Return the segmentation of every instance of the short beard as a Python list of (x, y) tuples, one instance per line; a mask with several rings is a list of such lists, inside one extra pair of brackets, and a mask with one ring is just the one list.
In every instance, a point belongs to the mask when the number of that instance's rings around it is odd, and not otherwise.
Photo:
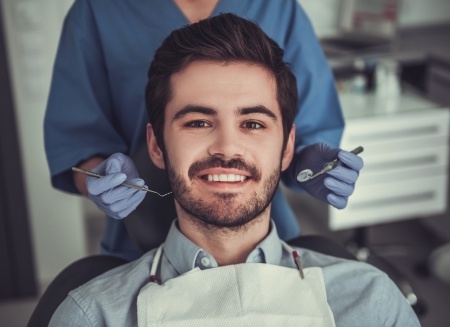
[[(243, 195), (235, 193), (234, 194), (217, 192), (211, 194), (211, 199), (214, 199), (213, 203), (204, 201), (203, 199), (194, 198), (188, 186), (188, 182), (176, 172), (173, 166), (166, 156), (167, 172), (174, 196), (179, 205), (187, 214), (195, 224), (208, 230), (222, 230), (236, 231), (241, 229), (245, 226), (249, 226), (260, 214), (266, 210), (271, 202), (279, 183), (281, 162), (279, 166), (272, 172), (266, 180), (262, 181), (263, 185), (263, 193), (259, 195), (255, 192), (249, 201), (237, 206), (232, 204)], [(240, 159), (235, 159), (227, 161), (217, 158), (211, 158), (200, 162), (194, 163), (189, 170), (188, 176), (191, 180), (195, 175), (193, 172), (212, 167), (238, 168), (242, 170), (250, 172), (254, 181), (261, 181), (261, 173), (253, 166), (249, 165)]]

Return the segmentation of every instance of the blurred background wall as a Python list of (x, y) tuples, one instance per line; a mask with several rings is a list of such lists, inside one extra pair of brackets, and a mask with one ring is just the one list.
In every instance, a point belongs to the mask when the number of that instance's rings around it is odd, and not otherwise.
[(7, 42), (8, 56), (18, 132), (27, 199), (32, 241), (36, 267), (37, 279), (40, 283), (46, 284), (65, 266), (86, 254), (84, 230), (81, 198), (67, 195), (52, 188), (44, 152), (43, 137), (43, 120), (55, 54), (64, 16), (72, 2), (67, 0), (2, 0), (4, 28)]

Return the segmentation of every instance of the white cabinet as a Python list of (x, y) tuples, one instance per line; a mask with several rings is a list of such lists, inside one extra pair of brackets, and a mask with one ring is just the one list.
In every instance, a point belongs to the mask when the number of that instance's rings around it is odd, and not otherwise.
[(346, 126), (341, 143), (341, 148), (349, 150), (361, 145), (364, 147), (363, 157), (365, 165), (357, 182), (354, 194), (350, 197), (347, 208), (342, 211), (330, 207), (329, 218), (329, 227), (333, 230), (366, 226), (405, 219), (418, 218), (445, 212), (447, 204), (447, 179), (449, 160), (449, 142), (450, 111), (411, 94), (404, 94), (395, 98), (380, 98), (375, 95), (344, 94), (340, 96), (341, 103), (346, 121)]

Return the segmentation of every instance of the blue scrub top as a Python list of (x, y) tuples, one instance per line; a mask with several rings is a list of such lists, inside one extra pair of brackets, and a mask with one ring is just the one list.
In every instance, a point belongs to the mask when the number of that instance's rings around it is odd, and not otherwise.
[[(145, 128), (148, 120), (144, 102), (144, 92), (147, 79), (147, 71), (155, 51), (171, 31), (188, 24), (187, 19), (172, 0), (76, 0), (66, 16), (56, 57), (44, 125), (46, 153), (54, 187), (69, 192), (78, 193), (73, 182), (71, 167), (93, 156), (99, 155), (107, 157), (114, 153), (119, 152), (132, 156), (145, 142)], [(228, 0), (219, 2), (212, 15), (229, 12), (256, 22), (273, 39), (285, 50), (285, 58), (296, 76), (299, 94), (299, 111), (295, 119), (296, 131), (296, 146), (325, 142), (334, 146), (339, 146), (344, 124), (332, 74), (307, 16), (295, 0), (254, 1), (250, 0)], [(122, 221), (109, 218), (102, 246), (104, 252), (132, 259), (140, 255), (129, 239)], [(282, 239), (289, 239), (299, 235), (299, 228), (284, 196), (278, 191), (272, 206), (272, 215)], [(302, 190), (295, 180), (295, 158), (289, 170), (283, 177), (285, 184), (297, 190)]]

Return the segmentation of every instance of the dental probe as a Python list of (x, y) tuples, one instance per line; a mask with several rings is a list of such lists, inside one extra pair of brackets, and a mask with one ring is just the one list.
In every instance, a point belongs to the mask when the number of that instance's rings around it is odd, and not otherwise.
[[(155, 191), (148, 189), (147, 186), (141, 186), (128, 182), (123, 182), (121, 185), (132, 188), (142, 191), (144, 191), (156, 194), (160, 196), (160, 197), (164, 197), (172, 193), (173, 192), (169, 192), (165, 194), (161, 194)], [(93, 172), (81, 169), (77, 167), (72, 167), (72, 171), (78, 172), (89, 176), (98, 178), (105, 177), (101, 175)]]
[[(334, 169), (342, 163), (340, 160), (336, 159), (332, 161), (327, 163), (322, 170), (315, 174), (312, 173), (314, 172), (310, 169), (306, 169), (300, 172), (297, 176), (297, 180), (300, 182), (305, 182), (314, 178), (318, 176)], [(363, 152), (364, 148), (362, 146), (358, 146), (358, 147), (349, 152), (357, 155), (358, 154), (362, 152)]]

